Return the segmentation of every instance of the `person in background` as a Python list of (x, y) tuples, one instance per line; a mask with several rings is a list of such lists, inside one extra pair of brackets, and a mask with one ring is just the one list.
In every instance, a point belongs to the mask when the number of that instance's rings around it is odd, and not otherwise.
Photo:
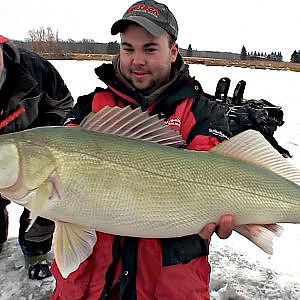
[[(119, 55), (115, 57), (113, 63), (103, 64), (95, 70), (97, 76), (107, 85), (107, 89), (97, 88), (91, 94), (79, 97), (67, 121), (69, 126), (77, 126), (90, 111), (97, 112), (106, 106), (139, 107), (151, 114), (157, 114), (174, 129), (180, 132), (187, 145), (186, 149), (202, 151), (208, 150), (231, 136), (224, 110), (204, 93), (199, 82), (192, 77), (179, 52), (179, 48), (176, 42), (178, 31), (177, 21), (166, 5), (153, 1), (140, 1), (130, 6), (122, 18), (112, 25), (111, 31), (113, 35), (120, 33), (121, 42)], [(227, 238), (231, 233), (234, 223), (233, 215), (225, 215), (218, 222), (209, 224), (197, 235), (166, 239), (126, 237), (97, 232), (97, 242), (92, 253), (87, 260), (81, 263), (78, 269), (65, 278), (63, 278), (54, 260), (51, 270), (56, 280), (56, 287), (52, 295), (52, 300), (74, 299), (99, 299), (148, 300), (152, 299), (181, 300), (209, 299), (210, 266), (208, 260), (210, 238), (215, 231), (222, 238)]]
[[(4, 134), (41, 126), (63, 125), (74, 103), (73, 99), (68, 89), (57, 70), (46, 60), (35, 53), (22, 49), (18, 49), (14, 43), (4, 36), (0, 35), (0, 134)], [(51, 248), (54, 225), (52, 221), (39, 217), (29, 231), (26, 232), (30, 222), (29, 217), (29, 211), (25, 208), (20, 218), (19, 236), (18, 237), (21, 248), (25, 258), (25, 265), (28, 270), (29, 278), (34, 279), (42, 279), (51, 275), (49, 268), (49, 261), (48, 254)], [(7, 238), (8, 230), (8, 213), (6, 207), (10, 202), (0, 196), (0, 253)]]

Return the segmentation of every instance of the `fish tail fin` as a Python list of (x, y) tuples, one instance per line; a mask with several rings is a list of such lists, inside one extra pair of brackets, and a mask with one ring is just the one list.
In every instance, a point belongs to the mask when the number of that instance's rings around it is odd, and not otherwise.
[(283, 231), (283, 227), (277, 224), (268, 225), (246, 224), (248, 225), (243, 225), (235, 226), (234, 230), (245, 237), (252, 242), (261, 249), (268, 254), (273, 254), (273, 239), (276, 235), (277, 237), (281, 235)]

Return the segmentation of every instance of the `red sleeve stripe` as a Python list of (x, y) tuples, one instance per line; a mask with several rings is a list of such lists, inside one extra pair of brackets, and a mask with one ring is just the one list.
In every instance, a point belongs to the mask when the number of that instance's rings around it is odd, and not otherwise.
[(0, 122), (0, 129), (5, 128), (8, 124), (12, 122), (16, 119), (22, 114), (25, 112), (25, 108), (21, 106), (20, 107), (7, 116), (7, 117)]

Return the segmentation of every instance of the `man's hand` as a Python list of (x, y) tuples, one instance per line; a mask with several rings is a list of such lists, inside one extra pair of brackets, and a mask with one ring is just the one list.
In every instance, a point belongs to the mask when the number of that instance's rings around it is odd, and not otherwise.
[(223, 215), (220, 219), (219, 223), (218, 224), (214, 223), (210, 223), (205, 226), (201, 231), (199, 234), (201, 238), (208, 240), (210, 240), (214, 232), (216, 232), (219, 237), (219, 238), (223, 239), (227, 238), (231, 235), (234, 225), (234, 217), (231, 215)]

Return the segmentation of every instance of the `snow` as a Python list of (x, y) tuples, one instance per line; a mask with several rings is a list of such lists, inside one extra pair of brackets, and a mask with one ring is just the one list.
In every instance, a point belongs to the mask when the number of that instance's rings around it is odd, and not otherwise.
[[(284, 232), (282, 236), (274, 240), (274, 252), (272, 256), (266, 254), (246, 239), (234, 232), (230, 238), (221, 240), (214, 236), (211, 243), (210, 254), (210, 259), (212, 271), (211, 278), (211, 299), (219, 300), (232, 299), (300, 299), (300, 264), (298, 258), (300, 251), (300, 224), (283, 224)], [(231, 83), (230, 96), (238, 81), (244, 79), (247, 83), (244, 97), (248, 99), (266, 99), (272, 103), (283, 107), (285, 124), (276, 131), (275, 136), (281, 146), (288, 149), (293, 156), (290, 161), (300, 169), (300, 124), (299, 113), (300, 109), (299, 88), (300, 73), (285, 71), (261, 70), (231, 67), (209, 67), (201, 65), (190, 65), (190, 71), (200, 82), (206, 92), (214, 94), (217, 81), (222, 77), (230, 77)], [(55, 284), (52, 278), (37, 281), (29, 280), (25, 271), (23, 259), (17, 240), (19, 217), (22, 211), (21, 207), (15, 204), (8, 205), (10, 216), (9, 239), (0, 255), (0, 299), (20, 300), (24, 299), (48, 299)], [(52, 61), (53, 65), (59, 70), (75, 99), (80, 95), (89, 93), (94, 90), (96, 86), (105, 86), (98, 79), (93, 70), (103, 62), (97, 61)]]

